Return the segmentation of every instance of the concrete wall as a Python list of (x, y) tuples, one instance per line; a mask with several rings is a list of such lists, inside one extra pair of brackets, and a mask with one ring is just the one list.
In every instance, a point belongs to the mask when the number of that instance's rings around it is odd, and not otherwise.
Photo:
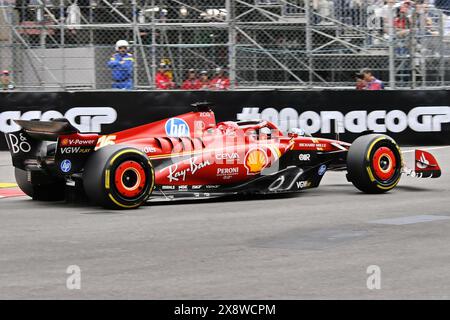
[(57, 87), (66, 82), (66, 90), (77, 89), (91, 89), (95, 88), (95, 72), (94, 51), (94, 47), (85, 47), (83, 48), (67, 48), (63, 49), (59, 48), (51, 49), (28, 49), (23, 51), (21, 59), (23, 67), (21, 77), (21, 83), (25, 83), (27, 87), (47, 85)]

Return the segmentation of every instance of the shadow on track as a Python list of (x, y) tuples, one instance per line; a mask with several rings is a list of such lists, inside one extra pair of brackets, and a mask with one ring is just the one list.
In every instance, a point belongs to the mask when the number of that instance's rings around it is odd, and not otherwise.
[[(343, 184), (328, 184), (319, 187), (319, 188), (297, 193), (278, 194), (252, 195), (231, 195), (227, 196), (197, 199), (182, 199), (169, 201), (165, 200), (149, 202), (141, 207), (146, 208), (165, 206), (182, 205), (193, 205), (213, 203), (225, 203), (249, 201), (259, 201), (300, 198), (301, 196), (318, 197), (325, 197), (331, 193), (351, 196), (372, 197), (376, 196), (380, 197), (386, 195), (369, 195), (359, 191), (351, 185)], [(127, 214), (128, 210), (116, 210), (104, 209), (86, 201), (69, 201), (47, 202), (33, 201), (29, 199), (19, 199), (13, 201), (20, 206), (20, 202), (24, 201), (28, 204), (32, 201), (32, 205), (39, 208), (49, 207), (50, 208), (57, 208), (64, 212), (65, 210), (80, 214), (110, 215)], [(414, 186), (407, 186), (403, 185), (395, 188), (398, 190), (415, 193), (420, 192), (436, 192), (432, 189)], [(392, 192), (387, 194), (394, 194)]]

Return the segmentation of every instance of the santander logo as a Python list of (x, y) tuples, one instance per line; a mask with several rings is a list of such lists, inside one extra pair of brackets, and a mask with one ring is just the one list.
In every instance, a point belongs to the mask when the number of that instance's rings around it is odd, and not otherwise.
[(425, 169), (429, 167), (430, 166), (430, 162), (426, 159), (426, 157), (424, 153), (423, 152), (417, 162), (417, 167), (421, 169)]

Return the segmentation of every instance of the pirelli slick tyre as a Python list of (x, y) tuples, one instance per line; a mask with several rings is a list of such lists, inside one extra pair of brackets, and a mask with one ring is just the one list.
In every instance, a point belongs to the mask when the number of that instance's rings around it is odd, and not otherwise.
[(133, 148), (121, 146), (108, 146), (100, 149), (90, 156), (86, 164), (83, 176), (83, 185), (88, 198), (94, 203), (106, 208), (117, 209), (132, 209), (137, 208), (147, 200), (153, 190), (154, 184), (154, 170), (145, 153)]
[(28, 181), (27, 172), (24, 170), (15, 167), (15, 178), (17, 183), (19, 187), (25, 194), (38, 201), (60, 201), (65, 199), (65, 184), (64, 180), (58, 181), (49, 181), (44, 184), (33, 184)]
[(364, 192), (373, 194), (384, 193), (393, 189), (399, 182), (401, 177), (402, 159), (400, 149), (394, 140), (388, 136), (375, 134), (371, 134), (360, 137), (353, 142), (348, 153), (347, 160), (348, 179), (355, 187)]

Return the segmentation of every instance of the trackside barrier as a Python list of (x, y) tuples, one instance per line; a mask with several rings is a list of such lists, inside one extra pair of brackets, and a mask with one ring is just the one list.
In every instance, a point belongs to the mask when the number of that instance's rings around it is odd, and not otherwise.
[[(68, 119), (82, 132), (101, 132), (106, 134), (191, 111), (190, 104), (202, 101), (214, 103), (217, 121), (266, 119), (275, 122), (283, 131), (298, 127), (311, 134), (322, 137), (335, 137), (338, 133), (341, 140), (351, 142), (363, 132), (370, 130), (381, 133), (387, 133), (403, 145), (439, 145), (450, 144), (450, 90), (386, 91), (316, 91), (268, 90), (266, 91), (136, 91), (42, 92), (20, 92), (0, 93), (0, 131), (9, 132), (18, 130), (15, 119), (39, 119), (46, 120), (64, 117)], [(7, 149), (6, 140), (0, 137), (0, 150)]]

